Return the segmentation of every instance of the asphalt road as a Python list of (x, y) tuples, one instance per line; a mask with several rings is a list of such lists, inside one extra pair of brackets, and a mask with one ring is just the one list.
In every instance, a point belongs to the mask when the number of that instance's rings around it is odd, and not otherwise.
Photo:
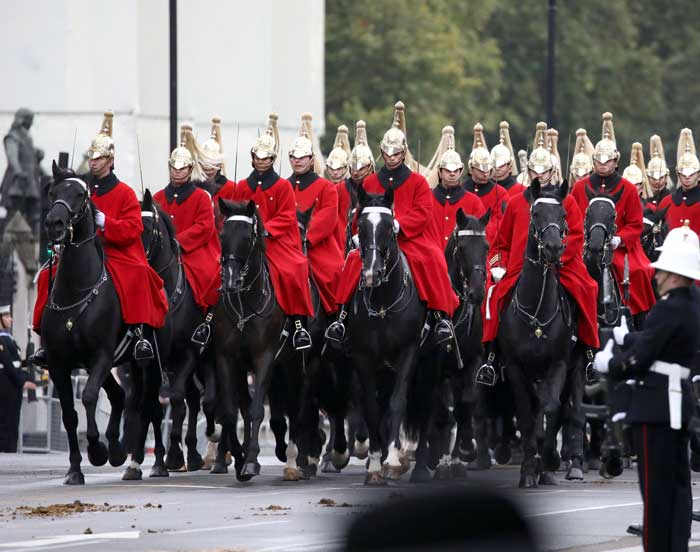
[[(259, 552), (331, 550), (339, 548), (346, 525), (373, 505), (385, 501), (394, 501), (399, 507), (402, 498), (423, 491), (425, 487), (409, 484), (407, 474), (402, 481), (383, 488), (368, 488), (363, 485), (364, 466), (356, 459), (340, 474), (323, 474), (310, 481), (287, 483), (281, 480), (282, 466), (275, 458), (263, 457), (263, 474), (250, 483), (237, 483), (233, 475), (212, 475), (206, 472), (173, 473), (167, 478), (123, 483), (120, 468), (85, 466), (86, 486), (68, 487), (61, 484), (67, 467), (67, 455), (62, 453), (24, 455), (0, 454), (0, 552), (6, 550), (190, 551), (255, 551)], [(566, 483), (561, 472), (558, 486), (526, 491), (517, 488), (518, 468), (509, 466), (481, 472), (470, 472), (467, 481), (429, 484), (434, 489), (443, 485), (486, 486), (499, 489), (520, 504), (524, 514), (536, 529), (542, 550), (613, 551), (641, 550), (639, 539), (625, 534), (626, 525), (641, 520), (641, 502), (634, 470), (610, 482), (590, 473), (584, 482)], [(61, 517), (48, 515), (28, 516), (23, 508), (75, 502), (96, 504), (103, 511), (75, 513)], [(700, 527), (696, 528), (691, 548), (700, 548)], [(335, 506), (319, 504), (322, 499), (334, 500)], [(699, 478), (694, 475), (694, 487)]]

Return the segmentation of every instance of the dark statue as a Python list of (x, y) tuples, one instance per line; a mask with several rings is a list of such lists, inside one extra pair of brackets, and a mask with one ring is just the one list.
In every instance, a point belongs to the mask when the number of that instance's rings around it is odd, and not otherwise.
[(34, 115), (32, 111), (26, 108), (19, 108), (15, 114), (14, 120), (8, 133), (4, 138), (4, 144), (8, 165), (0, 187), (0, 205), (4, 206), (8, 211), (6, 220), (9, 220), (16, 211), (20, 212), (31, 227), (33, 235), (38, 238), (41, 214), (41, 185), (44, 175), (39, 163), (44, 155), (42, 150), (35, 148), (29, 130), (33, 122)]

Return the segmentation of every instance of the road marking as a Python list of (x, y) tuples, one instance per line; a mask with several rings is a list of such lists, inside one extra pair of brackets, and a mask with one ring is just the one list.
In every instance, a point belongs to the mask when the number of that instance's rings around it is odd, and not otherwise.
[(644, 502), (632, 502), (630, 503), (616, 504), (610, 505), (596, 506), (581, 508), (570, 509), (524, 515), (527, 518), (534, 518), (567, 514), (574, 513), (619, 508), (638, 506), (642, 505)]
[(251, 523), (220, 526), (214, 527), (198, 528), (182, 530), (166, 531), (159, 532), (162, 535), (175, 535), (192, 534), (210, 532), (232, 529), (237, 529), (269, 525), (284, 524), (290, 523), (290, 520), (280, 520), (278, 521), (268, 521)]
[(114, 532), (76, 535), (68, 535), (58, 536), (40, 539), (36, 539), (0, 544), (0, 548), (35, 548), (43, 546), (60, 545), (70, 543), (78, 543), (81, 541), (89, 541), (109, 539), (138, 539), (140, 535), (140, 531), (128, 531), (124, 532)]
[[(640, 544), (632, 547), (618, 548), (605, 550), (602, 552), (643, 552), (643, 548)], [(688, 548), (695, 548), (700, 547), (700, 542), (690, 542)], [(694, 539), (700, 539), (700, 533), (691, 533), (691, 541)]]
[(342, 545), (345, 541), (344, 539), (332, 539), (325, 541), (318, 541), (311, 543), (304, 542), (297, 544), (286, 544), (269, 547), (257, 550), (257, 552), (276, 552), (287, 551), (292, 552), (296, 551), (317, 550), (328, 550), (330, 546)]

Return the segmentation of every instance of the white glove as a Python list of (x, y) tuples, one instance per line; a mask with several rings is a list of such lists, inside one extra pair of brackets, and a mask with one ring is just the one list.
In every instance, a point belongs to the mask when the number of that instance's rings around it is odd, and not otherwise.
[(358, 248), (359, 246), (359, 234), (356, 234), (352, 236), (351, 240), (355, 248)]
[(98, 227), (102, 229), (104, 229), (105, 223), (105, 217), (104, 213), (98, 210), (97, 209), (94, 215), (95, 222)]
[(623, 315), (621, 318), (620, 325), (614, 328), (613, 329), (613, 334), (615, 342), (618, 346), (623, 346), (625, 336), (630, 332), (627, 325), (626, 317)]
[(598, 373), (606, 374), (609, 373), (609, 363), (613, 356), (612, 347), (613, 349), (613, 340), (609, 339), (604, 349), (595, 354), (594, 361), (594, 367)]
[(618, 236), (613, 236), (615, 237), (611, 238), (610, 242), (613, 250), (617, 249), (620, 246), (621, 242), (621, 238)]
[(399, 233), (400, 227), (399, 221), (396, 219), (394, 219), (393, 222), (394, 233), (397, 234)]
[(490, 269), (490, 272), (494, 281), (495, 282), (499, 282), (502, 278), (506, 272), (506, 270), (500, 267), (495, 267)]

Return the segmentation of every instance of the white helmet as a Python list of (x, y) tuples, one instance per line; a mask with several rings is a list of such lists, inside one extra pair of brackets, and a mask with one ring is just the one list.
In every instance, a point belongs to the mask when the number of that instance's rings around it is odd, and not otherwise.
[(656, 249), (662, 251), (657, 262), (651, 263), (651, 266), (657, 269), (676, 274), (695, 280), (700, 280), (700, 241), (697, 234), (689, 227), (689, 221), (686, 220), (683, 226), (671, 230), (668, 234), (662, 246)]

